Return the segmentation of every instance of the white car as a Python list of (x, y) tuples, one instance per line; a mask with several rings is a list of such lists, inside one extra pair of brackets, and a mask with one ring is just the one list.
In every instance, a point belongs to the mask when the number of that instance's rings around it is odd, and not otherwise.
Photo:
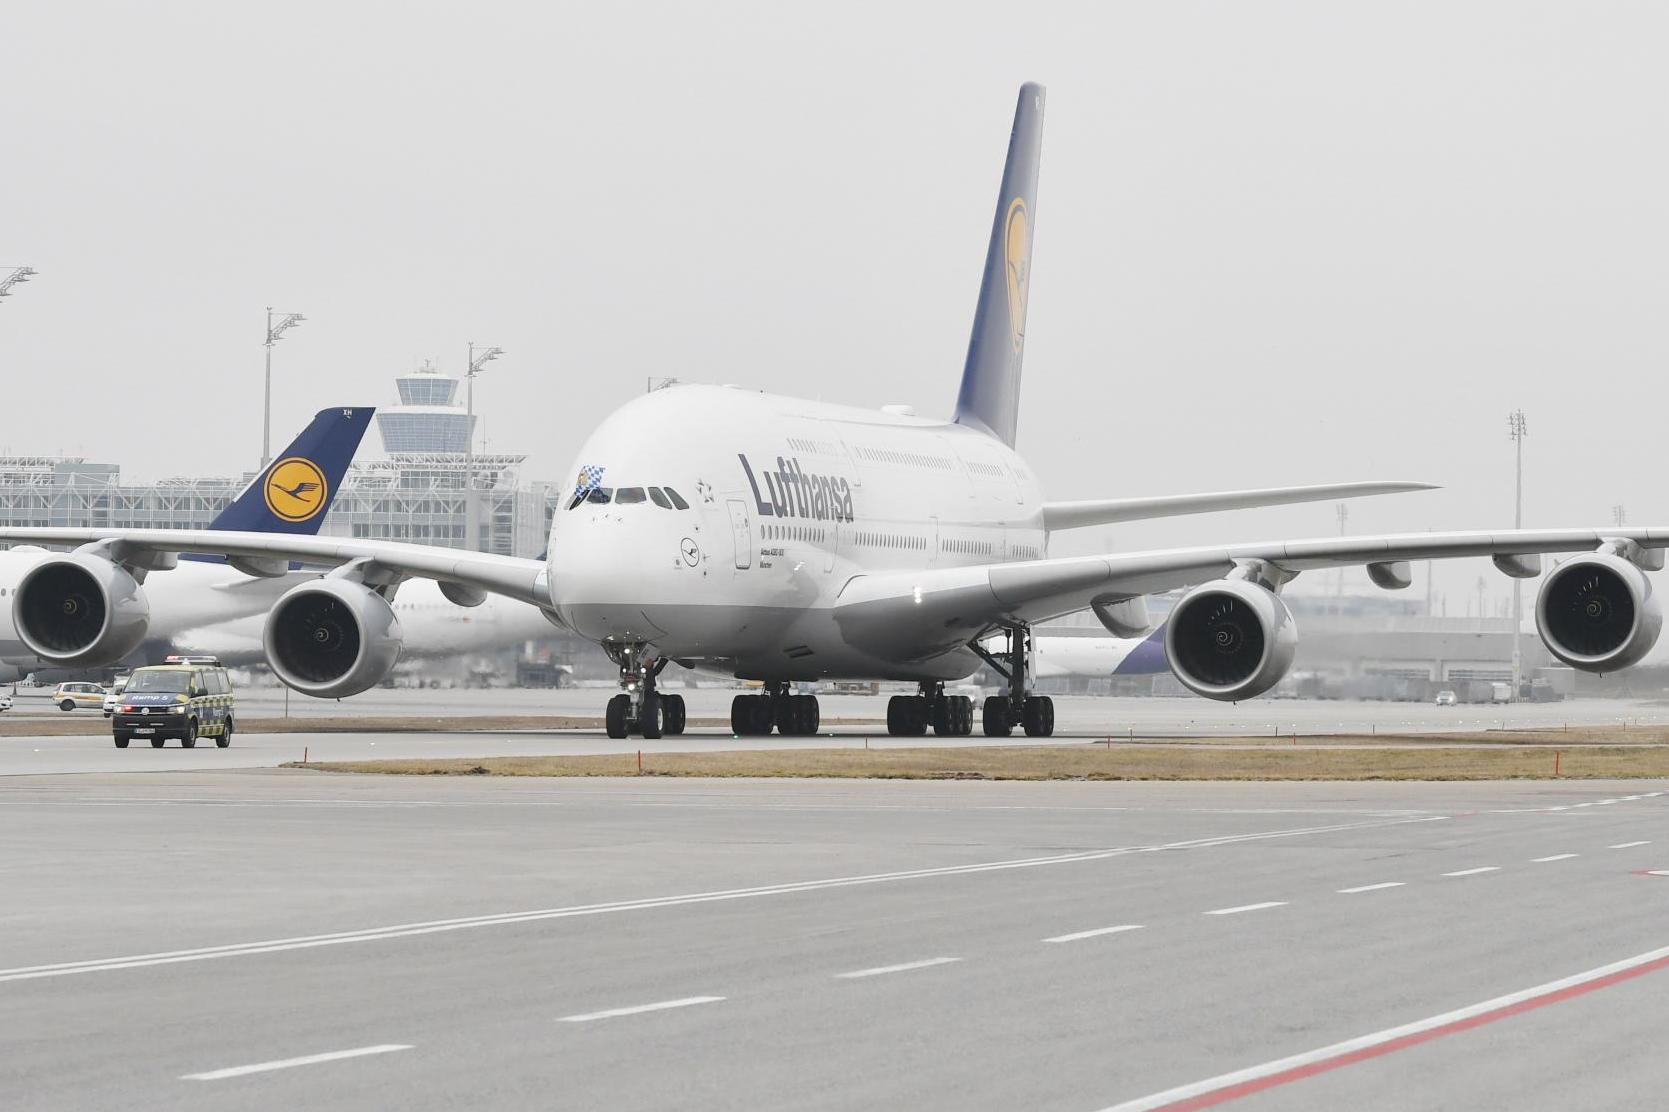
[(115, 679), (111, 688), (104, 698), (102, 705), (103, 717), (111, 718), (119, 702), (120, 697), (127, 686), (128, 676), (120, 676)]
[(13, 705), (13, 700), (10, 694), (0, 693), (0, 713), (12, 709)]
[(1456, 693), (1452, 690), (1447, 690), (1438, 691), (1434, 702), (1438, 706), (1452, 706), (1456, 705), (1457, 701)]
[(67, 712), (83, 707), (102, 707), (106, 692), (102, 686), (88, 682), (67, 682), (58, 684), (51, 698), (51, 702)]

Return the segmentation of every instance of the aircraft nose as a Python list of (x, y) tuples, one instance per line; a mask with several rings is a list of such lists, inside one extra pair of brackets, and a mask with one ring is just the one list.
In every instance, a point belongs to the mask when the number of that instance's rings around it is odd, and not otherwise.
[(600, 514), (557, 540), (548, 559), (549, 585), (554, 609), (570, 627), (590, 639), (642, 640), (655, 634), (640, 608), (641, 590), (650, 569), (647, 542), (628, 522)]

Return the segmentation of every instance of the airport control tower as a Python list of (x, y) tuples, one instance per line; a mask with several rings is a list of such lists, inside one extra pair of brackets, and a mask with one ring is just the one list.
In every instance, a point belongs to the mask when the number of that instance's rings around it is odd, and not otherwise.
[(380, 409), (375, 417), (386, 452), (392, 453), (437, 452), (464, 454), (468, 448), (474, 420), (456, 400), (460, 379), (444, 375), (427, 360), (416, 372), (396, 379), (400, 402), (398, 406)]

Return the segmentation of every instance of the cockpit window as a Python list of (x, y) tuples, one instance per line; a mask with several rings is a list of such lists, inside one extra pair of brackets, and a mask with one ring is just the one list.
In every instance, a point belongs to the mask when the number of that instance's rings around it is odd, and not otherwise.
[(663, 492), (659, 487), (652, 486), (647, 488), (647, 492), (651, 501), (660, 508), (671, 509), (672, 505)]
[(646, 501), (646, 494), (644, 488), (636, 487), (620, 487), (615, 496), (615, 504), (637, 504)]
[(606, 488), (598, 487), (592, 489), (586, 497), (586, 501), (593, 504), (608, 504), (611, 500), (612, 492), (612, 488)]
[(667, 485), (664, 489), (666, 495), (678, 510), (689, 510), (689, 504), (671, 487)]

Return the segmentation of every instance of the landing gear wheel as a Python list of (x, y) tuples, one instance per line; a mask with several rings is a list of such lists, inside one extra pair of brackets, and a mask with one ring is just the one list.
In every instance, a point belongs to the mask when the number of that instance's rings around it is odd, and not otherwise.
[(163, 747), (166, 739), (160, 736), (154, 736), (150, 739), (150, 743), (153, 748), (159, 749)]
[(768, 736), (772, 731), (774, 720), (773, 700), (768, 696), (756, 696), (751, 701), (751, 726), (750, 733), (757, 736)]
[(188, 725), (185, 733), (181, 738), (181, 744), (183, 748), (191, 749), (195, 747), (198, 739), (199, 728), (197, 721), (191, 721)]
[(641, 736), (649, 740), (659, 739), (663, 734), (662, 708), (662, 698), (651, 690), (643, 695), (639, 706), (638, 725)]
[(894, 696), (888, 703), (888, 731), (890, 736), (923, 736), (926, 732), (930, 715), (928, 700), (920, 696)]
[(954, 700), (954, 727), (956, 736), (968, 736), (972, 734), (973, 720), (973, 703), (971, 697), (957, 696)]
[(226, 748), (230, 746), (233, 733), (233, 720), (229, 718), (224, 722), (221, 734), (217, 737), (216, 742), (217, 747), (222, 748)]
[(752, 696), (738, 695), (733, 697), (731, 709), (731, 727), (733, 735), (740, 736), (745, 736), (751, 732), (752, 712)]
[(778, 729), (786, 736), (811, 736), (816, 734), (820, 725), (820, 708), (816, 696), (789, 695), (780, 697), (778, 701), (777, 722)]
[(631, 701), (629, 696), (622, 693), (611, 698), (606, 706), (605, 723), (607, 736), (612, 739), (625, 739), (628, 735), (628, 721), (631, 710)]
[(1052, 698), (1045, 696), (1031, 696), (1026, 699), (1023, 714), (1023, 724), (1026, 735), (1030, 737), (1050, 737), (1054, 733), (1055, 717)]
[(1009, 700), (1002, 696), (992, 696), (985, 699), (983, 706), (982, 721), (984, 735), (988, 737), (1007, 737), (1011, 735), (1013, 725), (1009, 712)]
[(684, 732), (687, 720), (685, 702), (681, 694), (663, 695), (663, 733), (668, 736), (678, 736)]
[(127, 748), (130, 741), (130, 737), (126, 735), (122, 735), (118, 734), (113, 737), (115, 747), (123, 749)]

